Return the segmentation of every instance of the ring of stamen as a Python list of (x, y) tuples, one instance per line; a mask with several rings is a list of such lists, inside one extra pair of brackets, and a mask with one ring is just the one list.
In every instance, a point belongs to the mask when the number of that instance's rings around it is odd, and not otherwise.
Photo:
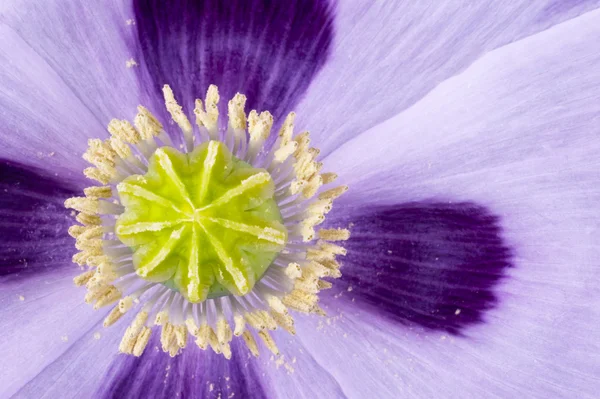
[[(325, 314), (318, 304), (318, 293), (332, 284), (324, 278), (337, 278), (341, 276), (337, 255), (346, 255), (346, 250), (335, 242), (347, 240), (351, 234), (344, 228), (319, 229), (334, 201), (347, 190), (346, 186), (327, 188), (336, 178), (335, 173), (321, 173), (323, 164), (316, 161), (319, 151), (311, 147), (308, 131), (294, 136), (294, 113), (290, 113), (283, 122), (274, 144), (265, 147), (274, 122), (271, 113), (252, 111), (247, 115), (244, 110), (246, 97), (238, 93), (228, 104), (229, 122), (220, 129), (218, 107), (219, 97), (217, 86), (210, 85), (204, 102), (196, 99), (196, 127), (192, 125), (169, 86), (163, 88), (166, 107), (182, 135), (178, 138), (169, 136), (159, 121), (141, 105), (133, 123), (112, 119), (108, 127), (111, 137), (106, 140), (91, 139), (83, 157), (94, 166), (83, 171), (85, 175), (101, 184), (84, 189), (84, 196), (67, 199), (64, 205), (79, 212), (76, 218), (78, 223), (69, 229), (79, 251), (72, 259), (85, 270), (74, 279), (75, 285), (87, 287), (85, 300), (96, 308), (115, 305), (103, 322), (106, 327), (113, 325), (134, 307), (140, 309), (126, 331), (119, 347), (120, 352), (140, 356), (148, 343), (155, 324), (162, 327), (160, 339), (162, 350), (175, 357), (186, 346), (189, 334), (198, 346), (231, 357), (230, 341), (235, 337), (241, 337), (252, 354), (258, 356), (257, 336), (273, 354), (278, 354), (277, 346), (269, 332), (279, 327), (295, 335), (294, 320), (289, 310), (305, 313)], [(210, 148), (220, 150), (253, 171), (250, 177), (271, 182), (267, 193), (277, 211), (258, 227), (242, 223), (234, 217), (223, 218), (235, 212), (216, 212), (226, 206), (236, 187), (218, 197), (218, 185), (200, 188), (211, 193), (211, 203), (194, 202), (184, 195), (179, 197), (190, 228), (163, 218), (160, 226), (141, 225), (144, 212), (155, 214), (152, 207), (173, 206), (173, 195), (197, 184), (202, 187), (202, 167), (183, 179), (183, 186), (171, 179), (167, 204), (152, 196), (152, 190), (140, 194), (141, 181), (164, 160), (188, 162), (197, 158), (205, 161)], [(251, 278), (237, 285), (218, 271), (212, 277), (206, 274), (208, 262), (197, 261), (210, 249), (196, 244), (201, 230), (214, 250), (213, 255), (228, 258), (238, 247), (218, 244), (225, 238), (211, 240), (214, 225), (227, 230), (259, 237), (249, 251), (257, 251), (259, 241), (264, 238), (277, 241)], [(136, 254), (143, 240), (149, 238), (141, 233), (158, 226), (169, 230), (169, 234), (152, 236), (161, 249), (173, 239), (171, 250), (178, 251), (177, 261), (187, 260), (186, 274), (200, 276), (193, 284), (173, 283), (173, 265), (165, 263), (166, 279), (151, 279)], [(210, 292), (216, 278), (220, 278), (221, 288)], [(184, 246), (179, 241), (183, 235), (189, 238)], [(177, 140), (182, 143), (178, 149), (172, 148)], [(182, 175), (177, 170), (169, 178)]]

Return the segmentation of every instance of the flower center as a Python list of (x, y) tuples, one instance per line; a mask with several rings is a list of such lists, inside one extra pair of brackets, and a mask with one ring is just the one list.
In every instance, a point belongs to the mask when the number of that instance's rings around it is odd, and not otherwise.
[(274, 197), (274, 183), (269, 173), (263, 169), (255, 168), (233, 156), (222, 142), (209, 141), (195, 148), (192, 152), (185, 154), (169, 147), (158, 148), (151, 157), (146, 175), (131, 175), (116, 186), (125, 211), (117, 218), (115, 231), (118, 239), (133, 249), (133, 262), (137, 275), (144, 279), (175, 287), (191, 303), (201, 302), (207, 298), (229, 294), (242, 295), (248, 294), (286, 243), (287, 233)]
[(254, 356), (259, 354), (258, 337), (273, 354), (279, 353), (269, 331), (281, 328), (295, 335), (294, 321), (289, 310), (324, 315), (318, 303), (318, 292), (332, 286), (326, 279), (341, 277), (337, 255), (345, 255), (346, 249), (332, 242), (347, 240), (350, 232), (343, 228), (317, 229), (332, 208), (333, 200), (345, 192), (348, 187), (325, 188), (336, 179), (335, 173), (321, 173), (322, 163), (316, 160), (320, 150), (310, 147), (309, 133), (293, 134), (295, 115), (291, 112), (281, 124), (278, 137), (268, 140), (274, 122), (270, 112), (244, 112), (245, 97), (238, 93), (228, 104), (229, 117), (226, 123), (219, 119), (217, 86), (210, 86), (204, 101), (196, 100), (196, 129), (191, 123), (167, 85), (163, 89), (167, 109), (180, 132), (168, 134), (161, 123), (142, 105), (133, 123), (113, 119), (107, 127), (112, 136), (107, 140), (91, 139), (83, 158), (94, 166), (84, 170), (85, 176), (102, 184), (84, 189), (85, 196), (67, 199), (64, 205), (77, 211), (77, 224), (68, 229), (79, 252), (72, 259), (85, 271), (74, 279), (75, 285), (87, 287), (85, 301), (97, 308), (117, 303), (103, 322), (106, 327), (113, 325), (137, 305), (141, 308), (127, 329), (119, 346), (119, 352), (141, 356), (156, 325), (161, 326), (160, 343), (163, 350), (173, 357), (186, 347), (188, 336), (192, 336), (198, 346), (231, 357), (230, 341), (240, 336)]

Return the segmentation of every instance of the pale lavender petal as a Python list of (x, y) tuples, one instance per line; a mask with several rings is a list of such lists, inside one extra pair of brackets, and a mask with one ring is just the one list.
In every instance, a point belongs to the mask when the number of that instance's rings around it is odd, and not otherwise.
[[(262, 345), (261, 350), (259, 372), (263, 379), (268, 382), (271, 388), (268, 397), (279, 398), (343, 398), (352, 396), (352, 392), (342, 385), (338, 381), (320, 361), (305, 343), (303, 337), (299, 335), (291, 336), (285, 331), (276, 331), (271, 334), (276, 341), (280, 354), (274, 356)], [(323, 318), (299, 314), (294, 316), (298, 323), (307, 318), (324, 322)], [(309, 335), (304, 338), (310, 340), (320, 338), (318, 332), (309, 330)], [(332, 347), (328, 349), (337, 351), (339, 347)], [(323, 329), (317, 326), (319, 332)]]
[[(111, 327), (113, 331), (104, 329), (101, 321), (96, 320), (81, 327), (81, 333), (70, 337), (68, 342), (60, 342), (51, 346), (59, 348), (63, 347), (60, 355), (49, 359), (44, 366), (24, 381), (12, 397), (19, 398), (39, 398), (50, 399), (58, 397), (71, 398), (92, 398), (97, 390), (104, 382), (103, 377), (113, 360), (119, 358), (123, 359), (126, 355), (120, 355), (112, 348), (117, 348), (122, 337)], [(164, 370), (156, 370), (155, 377), (164, 376)], [(93, 312), (89, 305), (84, 304), (80, 306), (87, 308), (89, 312)], [(73, 323), (79, 321), (74, 319)]]
[(479, 1), (458, 0), (448, 1), (403, 1), (390, 0), (377, 2), (339, 1), (337, 5), (336, 35), (331, 58), (311, 86), (304, 100), (297, 108), (297, 125), (313, 132), (314, 141), (324, 154), (329, 153), (345, 142), (413, 105), (440, 83), (463, 70), (487, 52), (545, 29), (600, 6), (599, 0), (579, 1), (547, 0)]
[(0, 25), (0, 79), (2, 83), (0, 90), (0, 158), (54, 170), (62, 176), (73, 178), (80, 176), (85, 163), (81, 157), (90, 134), (104, 131), (91, 114), (81, 103), (55, 72), (13, 29), (4, 25)]
[(134, 26), (128, 25), (127, 20), (133, 18), (128, 2), (120, 1), (89, 2), (80, 0), (52, 0), (42, 2), (25, 0), (3, 2), (0, 14), (0, 80), (2, 84), (0, 91), (0, 157), (54, 169), (63, 173), (77, 174), (85, 163), (80, 159), (89, 137), (107, 137), (106, 126), (112, 118), (132, 118), (139, 102), (137, 80), (133, 68), (126, 67), (133, 56), (129, 43), (134, 37)]
[[(488, 54), (463, 73), (445, 82), (408, 110), (339, 148), (325, 162), (353, 187), (338, 209), (349, 207), (358, 222), (368, 216), (406, 222), (406, 204), (433, 204), (446, 209), (440, 221), (462, 204), (472, 204), (491, 217), (486, 225), (499, 227), (487, 243), (500, 238), (511, 256), (499, 279), (490, 288), (495, 300), (475, 323), (459, 324), (457, 331), (432, 326), (404, 317), (392, 319), (379, 316), (391, 314), (382, 306), (373, 312), (382, 293), (402, 289), (385, 284), (402, 281), (402, 276), (373, 283), (366, 264), (347, 272), (366, 286), (335, 293), (323, 304), (337, 326), (324, 328), (327, 333), (304, 340), (311, 352), (340, 382), (359, 397), (383, 378), (389, 392), (412, 397), (517, 397), (596, 397), (600, 384), (600, 330), (600, 299), (597, 294), (600, 284), (597, 260), (600, 256), (598, 205), (600, 201), (599, 171), (600, 60), (600, 11), (594, 11)], [(397, 228), (388, 221), (376, 225), (365, 223), (377, 243), (371, 243), (373, 262), (391, 266), (402, 266), (402, 261), (383, 251), (385, 246), (399, 241), (399, 231), (411, 240), (410, 224)], [(467, 248), (466, 243), (481, 243), (473, 251), (486, 249), (481, 236), (464, 237), (465, 227), (456, 223), (454, 233), (447, 223), (430, 232), (448, 231), (441, 245), (449, 239), (467, 238), (452, 249)], [(423, 284), (444, 286), (450, 282), (442, 273), (422, 278)], [(366, 363), (344, 361), (339, 354), (351, 350), (353, 344)], [(420, 248), (409, 260), (422, 256), (426, 267), (437, 248)], [(417, 243), (423, 234), (424, 219), (413, 225), (412, 239)], [(341, 270), (353, 268), (352, 253)], [(357, 227), (358, 241), (350, 248), (359, 244), (365, 228)], [(299, 324), (298, 334), (311, 334)], [(479, 279), (470, 285), (481, 289)], [(336, 351), (327, 351), (335, 345), (343, 347)], [(347, 332), (349, 341), (338, 339)], [(440, 259), (447, 262), (448, 250)], [(369, 373), (363, 382), (357, 377)], [(381, 277), (391, 276), (386, 270)]]
[(105, 316), (106, 312), (98, 312), (83, 301), (84, 291), (73, 286), (73, 277), (76, 271), (69, 268), (62, 268), (50, 274), (33, 274), (30, 278), (6, 282), (6, 277), (0, 277), (0, 304), (2, 308), (0, 315), (0, 327), (4, 333), (0, 343), (3, 359), (2, 373), (0, 373), (0, 397), (10, 397), (41, 372), (56, 359), (70, 351), (73, 343), (77, 341), (101, 319)]

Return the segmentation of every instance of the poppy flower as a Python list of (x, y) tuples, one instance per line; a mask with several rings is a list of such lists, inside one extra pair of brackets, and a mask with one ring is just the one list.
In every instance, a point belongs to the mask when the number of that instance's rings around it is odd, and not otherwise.
[(0, 5), (0, 236), (1, 397), (34, 397), (428, 397), (595, 397), (600, 386), (598, 237), (599, 169), (600, 10), (595, 2), (517, 1), (500, 3), (383, 1), (379, 2), (154, 0), (84, 2), (9, 0)]

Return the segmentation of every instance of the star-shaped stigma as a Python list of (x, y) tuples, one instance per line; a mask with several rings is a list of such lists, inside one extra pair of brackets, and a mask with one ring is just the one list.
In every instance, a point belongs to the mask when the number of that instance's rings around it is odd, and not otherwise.
[(129, 176), (116, 187), (125, 210), (117, 219), (115, 232), (120, 241), (132, 248), (134, 265), (137, 274), (145, 280), (162, 283), (177, 290), (191, 302), (199, 302), (209, 298), (227, 294), (242, 295), (247, 294), (287, 243), (287, 230), (282, 224), (281, 215), (274, 199), (274, 183), (269, 173), (263, 169), (255, 168), (233, 156), (223, 143), (210, 141), (197, 147), (190, 153), (182, 153), (171, 147), (158, 148), (150, 159), (147, 174)]

